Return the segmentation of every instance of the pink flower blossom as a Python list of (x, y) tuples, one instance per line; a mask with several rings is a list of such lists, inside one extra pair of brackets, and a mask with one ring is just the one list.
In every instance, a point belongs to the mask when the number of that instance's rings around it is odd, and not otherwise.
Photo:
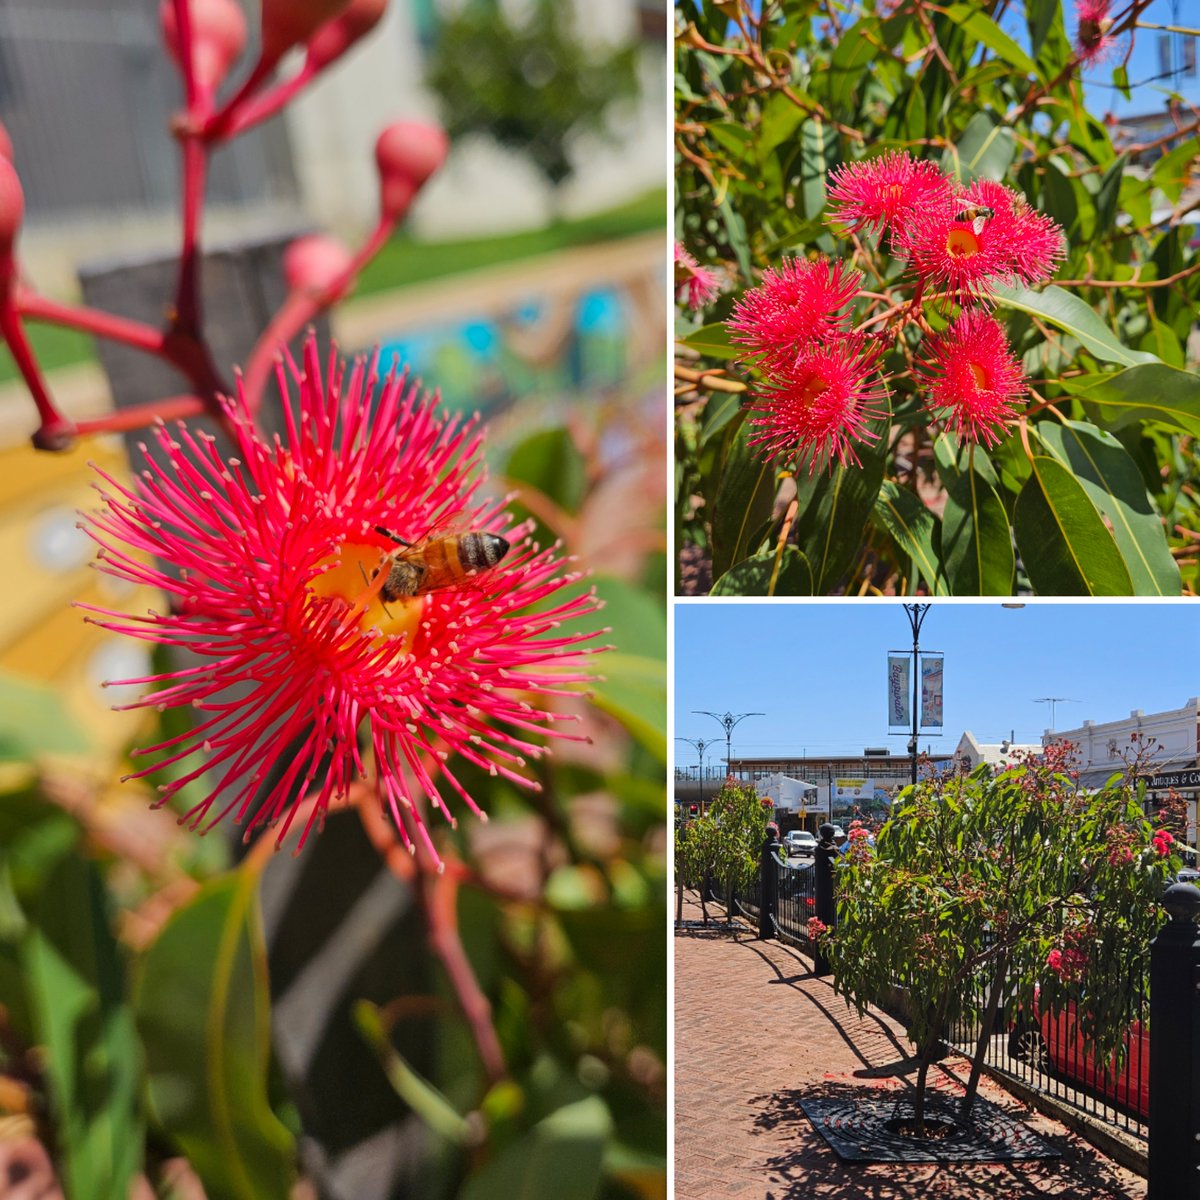
[(913, 160), (906, 151), (888, 151), (879, 156), (850, 163), (830, 172), (828, 195), (832, 218), (853, 232), (866, 228), (888, 229), (889, 235), (898, 224), (903, 224), (912, 213), (948, 204), (952, 193), (952, 183), (931, 160)]
[(798, 466), (808, 460), (811, 472), (835, 461), (860, 463), (853, 443), (878, 439), (868, 424), (886, 413), (886, 388), (875, 379), (881, 345), (863, 334), (849, 334), (827, 344), (815, 344), (799, 354), (794, 363), (771, 378), (771, 385), (759, 394), (750, 406), (750, 424), (760, 430), (747, 444), (764, 446), (767, 456), (795, 457)]
[(947, 330), (933, 338), (929, 346), (929, 359), (920, 365), (921, 374), (931, 391), (930, 407), (941, 411), (946, 422), (962, 440), (994, 445), (1000, 441), (1005, 422), (1017, 415), (1014, 407), (1025, 394), (1026, 387), (1022, 368), (1010, 350), (1003, 327), (991, 316), (976, 310), (965, 310)]
[(719, 290), (719, 279), (713, 271), (700, 266), (695, 258), (677, 241), (674, 245), (674, 274), (677, 302), (693, 309), (705, 307), (715, 298)]
[(816, 341), (840, 335), (846, 329), (846, 317), (841, 311), (851, 304), (862, 282), (862, 273), (823, 258), (814, 260), (785, 258), (778, 268), (766, 268), (759, 287), (748, 290), (735, 305), (727, 324), (734, 342), (746, 348), (745, 358), (761, 358), (765, 368), (788, 367)]
[(1172, 853), (1171, 848), (1175, 840), (1172, 834), (1168, 831), (1164, 829), (1158, 829), (1153, 835), (1152, 840), (1154, 849), (1157, 855), (1161, 857), (1165, 857)]
[(1076, 41), (1076, 55), (1082, 66), (1093, 66), (1107, 58), (1115, 45), (1116, 40), (1108, 34), (1114, 23), (1110, 15), (1111, 0), (1076, 0), (1076, 13), (1078, 21)]
[(987, 179), (974, 182), (968, 189), (913, 213), (910, 221), (897, 234), (896, 245), (924, 286), (941, 291), (964, 305), (989, 299), (996, 284), (1022, 283), (1029, 285), (1048, 280), (1065, 252), (1062, 232), (1050, 217), (1033, 209), (1024, 197), (998, 183)]
[(1058, 949), (1053, 949), (1047, 955), (1046, 964), (1056, 973), (1061, 973), (1063, 964), (1063, 953)]
[[(287, 422), (285, 437), (268, 442), (257, 431), (241, 397), (224, 403), (236, 436), (236, 456), (223, 461), (210, 435), (178, 425), (154, 431), (161, 462), (150, 456), (133, 487), (106, 476), (105, 509), (89, 518), (88, 532), (101, 546), (99, 567), (117, 578), (158, 587), (171, 599), (168, 613), (128, 616), (94, 608), (97, 624), (163, 646), (188, 648), (199, 662), (128, 683), (155, 689), (131, 707), (189, 706), (196, 710), (195, 729), (140, 751), (156, 760), (133, 778), (184, 763), (178, 778), (159, 785), (161, 805), (208, 772), (207, 795), (180, 819), (205, 830), (227, 816), (251, 829), (281, 823), (281, 843), (303, 796), (316, 795), (299, 844), (355, 779), (368, 776), (410, 850), (418, 840), (438, 860), (422, 815), (427, 802), (453, 824), (448, 802), (455, 797), (477, 815), (481, 810), (459, 777), (455, 759), (535, 791), (523, 768), (546, 751), (530, 735), (565, 736), (552, 701), (569, 684), (590, 678), (580, 667), (590, 633), (560, 625), (597, 609), (592, 595), (563, 592), (579, 575), (564, 574), (558, 554), (529, 545), (525, 526), (511, 527), (499, 503), (479, 497), (482, 431), (445, 415), (404, 375), (377, 386), (378, 355), (347, 368), (332, 356), (324, 379), (314, 338), (305, 347), (302, 375), (289, 363), (299, 410), (289, 405), (287, 372), (278, 370)], [(476, 530), (512, 546), (497, 565), (382, 603), (385, 561), (398, 547), (381, 529), (412, 541)]]
[(817, 941), (828, 932), (828, 925), (819, 918), (814, 916), (809, 918), (806, 925), (807, 935), (810, 941)]

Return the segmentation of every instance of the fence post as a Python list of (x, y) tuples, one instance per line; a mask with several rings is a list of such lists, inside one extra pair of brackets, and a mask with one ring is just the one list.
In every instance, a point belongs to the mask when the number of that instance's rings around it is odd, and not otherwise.
[(1193, 885), (1176, 883), (1167, 888), (1162, 901), (1172, 917), (1151, 944), (1150, 989), (1150, 1029), (1149, 1170), (1147, 1200), (1200, 1200), (1200, 1078), (1197, 1074), (1197, 1063), (1200, 1059), (1200, 928), (1194, 921), (1200, 910), (1200, 890)]
[(765, 940), (774, 938), (774, 919), (777, 913), (778, 899), (778, 869), (775, 854), (780, 845), (769, 831), (764, 840), (760, 854), (760, 894), (759, 917), (759, 938)]
[[(836, 827), (829, 821), (818, 827), (819, 839), (814, 854), (814, 885), (815, 915), (830, 928), (834, 925), (836, 917), (833, 878), (833, 863), (837, 850), (833, 840)], [(830, 974), (830, 965), (814, 942), (814, 974), (819, 976)]]

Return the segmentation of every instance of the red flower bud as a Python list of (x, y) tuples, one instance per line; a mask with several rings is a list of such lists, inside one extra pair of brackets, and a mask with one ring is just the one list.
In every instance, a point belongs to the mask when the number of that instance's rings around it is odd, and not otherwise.
[[(197, 84), (204, 90), (215, 90), (241, 55), (246, 41), (246, 26), (242, 10), (235, 0), (189, 0), (192, 64)], [(175, 10), (173, 0), (161, 0), (160, 16), (165, 42), (172, 57), (182, 66)]]
[(350, 4), (340, 15), (323, 25), (312, 37), (308, 45), (308, 64), (315, 70), (320, 70), (341, 56), (353, 44), (372, 30), (382, 17), (387, 7), (388, 0), (351, 0)]
[(0, 126), (0, 157), (12, 162), (14, 160), (13, 147), (10, 138), (2, 123)]
[[(283, 270), (290, 292), (317, 292), (329, 287), (352, 261), (352, 253), (335, 239), (326, 235), (314, 234), (295, 239), (285, 250), (283, 258)], [(339, 296), (348, 290), (348, 280), (347, 286), (339, 291)]]
[(261, 0), (262, 38), (261, 60), (265, 63), (274, 63), (292, 47), (306, 42), (324, 25), (340, 14), (347, 6), (349, 0)]
[(444, 162), (448, 152), (448, 138), (440, 127), (420, 122), (398, 121), (385, 128), (376, 141), (376, 159), (381, 188), (380, 200), (381, 214), (397, 221), (406, 213), (421, 186)]

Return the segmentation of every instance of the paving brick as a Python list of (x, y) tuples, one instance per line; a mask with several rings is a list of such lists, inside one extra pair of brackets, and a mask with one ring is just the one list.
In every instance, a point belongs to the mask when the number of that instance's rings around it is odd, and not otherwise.
[[(909, 1087), (907, 1077), (880, 1074), (890, 1064), (903, 1068), (912, 1051), (899, 1026), (881, 1013), (869, 1012), (861, 1018), (834, 994), (830, 980), (813, 977), (809, 960), (796, 949), (775, 941), (761, 942), (744, 926), (730, 936), (688, 932), (675, 937), (675, 1200), (999, 1200), (1051, 1197), (1061, 1200), (1144, 1200), (1145, 1181), (1112, 1162), (1057, 1122), (1030, 1111), (986, 1078), (980, 1093), (1020, 1117), (1064, 1152), (1060, 1161), (915, 1166), (842, 1164), (797, 1108), (800, 1099), (854, 1087)], [(953, 1092), (967, 1076), (967, 1062), (957, 1057), (947, 1060), (937, 1085)], [(684, 919), (700, 920), (700, 906), (691, 895), (685, 904)]]

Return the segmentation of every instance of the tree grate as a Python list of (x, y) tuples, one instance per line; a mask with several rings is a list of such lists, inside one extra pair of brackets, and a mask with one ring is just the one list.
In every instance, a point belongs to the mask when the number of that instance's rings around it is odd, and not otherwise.
[(964, 1123), (957, 1117), (957, 1100), (929, 1094), (926, 1100), (926, 1121), (953, 1124), (953, 1130), (939, 1139), (920, 1139), (902, 1135), (888, 1127), (891, 1122), (911, 1120), (914, 1108), (910, 1097), (817, 1098), (800, 1101), (800, 1108), (834, 1151), (843, 1161), (917, 1163), (995, 1162), (1061, 1157), (1061, 1152), (1028, 1127), (985, 1099), (976, 1097), (970, 1119)]

